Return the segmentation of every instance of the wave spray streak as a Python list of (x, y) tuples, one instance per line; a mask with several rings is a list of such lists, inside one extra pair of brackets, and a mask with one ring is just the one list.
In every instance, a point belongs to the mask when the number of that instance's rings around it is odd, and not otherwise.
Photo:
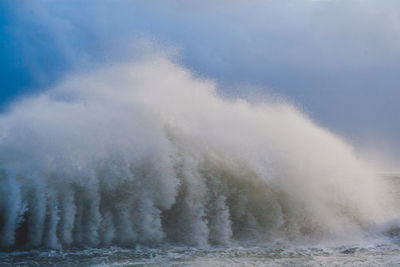
[(390, 219), (396, 213), (386, 191), (386, 185), (374, 176), (375, 170), (358, 160), (351, 147), (335, 136), (316, 125), (290, 105), (282, 103), (251, 104), (241, 99), (227, 100), (217, 96), (213, 82), (196, 79), (190, 73), (163, 57), (155, 57), (138, 63), (111, 67), (88, 74), (73, 77), (47, 93), (18, 102), (8, 113), (0, 118), (0, 191), (0, 244), (3, 249), (43, 247), (55, 248), (77, 246), (98, 246), (172, 243), (200, 246), (211, 244), (228, 244), (234, 240), (266, 242), (275, 238), (297, 239), (302, 238), (321, 240), (349, 236), (364, 236), (371, 225), (380, 224)]

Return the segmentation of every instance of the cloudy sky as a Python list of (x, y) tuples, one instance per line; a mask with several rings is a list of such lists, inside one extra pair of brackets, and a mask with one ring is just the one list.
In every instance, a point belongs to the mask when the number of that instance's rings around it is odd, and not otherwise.
[(400, 124), (398, 118), (400, 114), (400, 2), (396, 0), (316, 0), (194, 1), (172, 0), (167, 1), (91, 0), (22, 0), (16, 1), (0, 0), (0, 77), (1, 81), (0, 102), (2, 112), (6, 112), (9, 104), (20, 97), (46, 90), (72, 73), (86, 71), (101, 65), (130, 60), (144, 52), (136, 47), (138, 43), (147, 42), (174, 55), (175, 60), (199, 76), (215, 80), (225, 96), (270, 95), (283, 97), (296, 105), (321, 125), (344, 136), (357, 146), (390, 154), (392, 158), (400, 159)]

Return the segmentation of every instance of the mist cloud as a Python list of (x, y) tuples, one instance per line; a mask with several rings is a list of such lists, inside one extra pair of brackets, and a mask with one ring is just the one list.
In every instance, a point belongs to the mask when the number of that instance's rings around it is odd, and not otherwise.
[(352, 0), (348, 1), (312, 1), (308, 0), (292, 1), (204, 1), (200, 3), (180, 1), (159, 2), (155, 1), (43, 1), (0, 1), (2, 13), (1, 28), (2, 39), (0, 54), (3, 103), (18, 96), (28, 88), (46, 88), (71, 72), (86, 70), (98, 65), (107, 64), (140, 55), (142, 51), (135, 48), (134, 41), (146, 39), (162, 47), (173, 47), (178, 52), (181, 63), (200, 76), (209, 77), (217, 81), (226, 94), (232, 94), (231, 88), (251, 84), (269, 92), (281, 94), (293, 101), (323, 125), (344, 134), (356, 142), (362, 143), (371, 139), (396, 150), (400, 146), (397, 141), (400, 131), (396, 116), (400, 112), (397, 101), (400, 97), (399, 83), (400, 55), (400, 4), (395, 1)]

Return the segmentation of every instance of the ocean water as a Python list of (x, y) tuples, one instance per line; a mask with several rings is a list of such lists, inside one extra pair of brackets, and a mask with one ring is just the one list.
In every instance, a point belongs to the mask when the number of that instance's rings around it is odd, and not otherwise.
[(39, 95), (28, 97), (13, 104), (8, 111), (0, 116), (0, 231), (1, 265), (76, 265), (213, 266), (302, 265), (306, 266), (345, 265), (398, 265), (399, 209), (399, 178), (384, 177), (378, 164), (368, 161), (344, 139), (319, 126), (291, 104), (276, 100), (249, 101), (242, 98), (227, 99), (220, 96), (215, 83), (196, 77), (164, 56), (155, 56), (142, 61), (95, 70), (85, 74), (74, 75), (55, 87)]
[(262, 246), (249, 246), (243, 247), (239, 246), (203, 248), (174, 247), (125, 249), (116, 247), (62, 251), (48, 250), (36, 250), (8, 253), (0, 253), (1, 266), (400, 266), (400, 250), (397, 245), (389, 244), (382, 244), (374, 246), (360, 246), (360, 245), (329, 247), (280, 244)]

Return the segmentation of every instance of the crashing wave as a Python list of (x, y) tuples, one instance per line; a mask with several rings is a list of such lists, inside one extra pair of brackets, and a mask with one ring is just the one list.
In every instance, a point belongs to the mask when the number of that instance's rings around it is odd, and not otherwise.
[(168, 242), (196, 246), (211, 244), (227, 244), (239, 240), (266, 241), (278, 238), (292, 239), (305, 238), (318, 240), (335, 237), (362, 236), (371, 225), (384, 223), (395, 217), (397, 212), (384, 181), (373, 175), (377, 171), (360, 159), (346, 142), (318, 126), (289, 104), (273, 102), (252, 104), (242, 99), (228, 100), (218, 96), (214, 83), (193, 77), (189, 72), (161, 56), (130, 64), (115, 66), (72, 77), (46, 93), (18, 101), (0, 118), (0, 246), (4, 249), (45, 247), (54, 248), (77, 246), (93, 247), (114, 245), (133, 246), (137, 244), (154, 245)]

